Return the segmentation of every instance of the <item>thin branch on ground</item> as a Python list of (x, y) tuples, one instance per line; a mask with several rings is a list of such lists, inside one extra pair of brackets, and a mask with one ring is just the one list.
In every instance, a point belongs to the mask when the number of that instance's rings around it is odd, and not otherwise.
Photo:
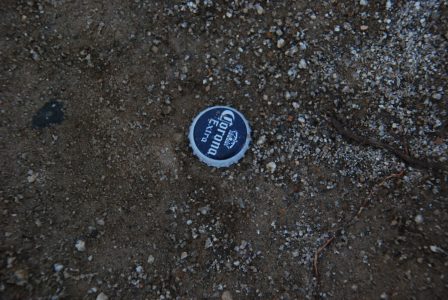
[(395, 155), (409, 165), (417, 168), (429, 170), (433, 170), (436, 172), (447, 171), (447, 165), (442, 163), (432, 162), (421, 160), (411, 156), (405, 150), (404, 152), (390, 145), (373, 138), (367, 138), (360, 135), (356, 133), (351, 130), (340, 121), (335, 116), (329, 115), (328, 118), (331, 124), (336, 131), (340, 134), (347, 139), (358, 143), (362, 145), (371, 146), (377, 148), (386, 150)]
[(333, 236), (327, 240), (316, 252), (314, 256), (313, 262), (314, 270), (316, 278), (317, 278), (319, 274), (318, 269), (318, 257), (321, 252), (335, 239), (335, 236)]
[(378, 183), (373, 186), (369, 194), (366, 199), (357, 212), (351, 219), (340, 226), (335, 230), (331, 233), (331, 237), (320, 247), (318, 249), (315, 253), (313, 261), (313, 267), (315, 276), (319, 281), (318, 262), (319, 256), (321, 252), (331, 244), (336, 237), (338, 232), (340, 232), (344, 229), (346, 230), (349, 226), (353, 225), (359, 218), (362, 212), (367, 208), (370, 201), (377, 188), (383, 185), (387, 181), (393, 178), (402, 178), (406, 172), (403, 170), (399, 172), (389, 175), (384, 178)]
[(363, 204), (359, 209), (358, 211), (348, 223), (349, 224), (355, 219), (357, 219), (364, 209), (366, 209), (374, 192), (377, 187), (381, 186), (388, 180), (392, 178), (401, 178), (403, 177), (405, 173), (403, 169), (401, 172), (392, 174), (386, 177), (380, 182), (374, 186), (366, 199)]

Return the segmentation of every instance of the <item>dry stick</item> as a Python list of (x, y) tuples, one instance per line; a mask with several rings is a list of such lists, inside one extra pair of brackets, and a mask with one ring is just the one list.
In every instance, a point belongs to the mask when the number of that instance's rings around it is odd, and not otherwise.
[(381, 186), (388, 180), (392, 178), (400, 178), (404, 176), (404, 170), (400, 171), (402, 172), (392, 174), (386, 177), (379, 183), (373, 187), (366, 200), (360, 208), (357, 213), (348, 223), (347, 225), (349, 224), (360, 215), (365, 208), (367, 208), (369, 201), (374, 192), (374, 188), (377, 187)]
[(328, 117), (331, 124), (336, 131), (344, 137), (348, 139), (356, 142), (362, 145), (372, 146), (373, 147), (387, 150), (395, 155), (405, 162), (414, 167), (422, 169), (431, 169), (437, 172), (446, 171), (448, 170), (446, 164), (440, 163), (431, 162), (417, 159), (409, 155), (390, 145), (383, 143), (376, 139), (372, 138), (366, 138), (359, 135), (350, 130), (345, 126), (334, 116), (328, 116)]
[(335, 239), (335, 236), (333, 236), (327, 240), (316, 252), (314, 256), (313, 264), (316, 277), (319, 275), (318, 270), (318, 264), (317, 266), (318, 261), (318, 257), (321, 252)]
[[(334, 116), (329, 116), (330, 123), (336, 130), (339, 133), (344, 137), (363, 145), (371, 146), (377, 148), (384, 149), (394, 154), (405, 162), (412, 166), (422, 169), (431, 169), (437, 172), (446, 171), (447, 169), (445, 164), (431, 162), (419, 160), (387, 144), (385, 144), (376, 139), (363, 137), (349, 130)], [(378, 184), (373, 187), (366, 200), (355, 215), (344, 225), (334, 232), (331, 238), (328, 239), (315, 253), (313, 261), (313, 265), (316, 278), (319, 279), (318, 264), (319, 255), (335, 238), (336, 232), (352, 224), (355, 219), (357, 219), (362, 212), (368, 205), (370, 199), (376, 187), (383, 185), (388, 180), (392, 178), (399, 178), (404, 176), (404, 170), (401, 172), (387, 176)]]
[(332, 237), (327, 240), (315, 253), (313, 261), (313, 265), (316, 279), (319, 279), (318, 265), (318, 261), (319, 255), (335, 238), (337, 232), (344, 228), (346, 228), (354, 223), (353, 221), (358, 218), (364, 209), (367, 208), (370, 199), (374, 192), (376, 187), (382, 186), (386, 181), (392, 178), (400, 178), (404, 176), (404, 170), (400, 171), (402, 172), (392, 174), (386, 177), (373, 187), (366, 200), (362, 205), (356, 214), (348, 221), (343, 225), (341, 225), (338, 229), (333, 232)]

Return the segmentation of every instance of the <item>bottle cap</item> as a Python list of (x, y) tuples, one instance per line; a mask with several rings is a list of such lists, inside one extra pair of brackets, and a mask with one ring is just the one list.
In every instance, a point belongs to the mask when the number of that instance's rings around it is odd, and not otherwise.
[(193, 149), (193, 153), (202, 161), (208, 165), (214, 167), (227, 167), (237, 162), (243, 157), (249, 146), (250, 140), (250, 128), (248, 122), (240, 112), (230, 107), (224, 106), (214, 106), (206, 109), (199, 113), (194, 119), (190, 128), (189, 135), (190, 145)]

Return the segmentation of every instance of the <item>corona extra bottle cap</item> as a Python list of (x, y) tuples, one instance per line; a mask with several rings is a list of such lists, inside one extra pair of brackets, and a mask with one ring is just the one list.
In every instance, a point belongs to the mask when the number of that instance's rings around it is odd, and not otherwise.
[(189, 135), (190, 145), (193, 149), (193, 153), (203, 162), (210, 166), (219, 168), (222, 167), (227, 167), (237, 162), (243, 157), (249, 146), (250, 140), (250, 130), (249, 123), (240, 112), (230, 107), (224, 106), (214, 106), (206, 109), (199, 113), (194, 119), (190, 128)]

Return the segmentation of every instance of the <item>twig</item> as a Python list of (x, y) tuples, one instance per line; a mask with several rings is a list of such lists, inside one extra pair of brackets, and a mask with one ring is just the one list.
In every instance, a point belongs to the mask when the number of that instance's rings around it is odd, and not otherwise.
[(403, 169), (401, 172), (392, 174), (387, 176), (378, 183), (373, 186), (367, 198), (361, 206), (357, 212), (351, 219), (340, 226), (332, 233), (332, 237), (327, 240), (315, 253), (313, 261), (313, 265), (315, 276), (319, 280), (318, 263), (318, 259), (320, 254), (335, 238), (338, 232), (339, 232), (343, 229), (347, 229), (347, 227), (353, 224), (355, 220), (359, 217), (363, 210), (367, 208), (372, 195), (374, 194), (376, 187), (382, 186), (387, 180), (394, 178), (400, 178), (404, 176), (405, 173)]
[(392, 174), (384, 178), (377, 186), (381, 186), (382, 185), (388, 180), (392, 178), (400, 178), (404, 176), (405, 172), (403, 169), (401, 172)]
[(377, 139), (371, 138), (367, 138), (359, 135), (350, 130), (344, 125), (334, 116), (328, 116), (328, 117), (331, 124), (336, 131), (344, 137), (348, 139), (356, 142), (362, 145), (370, 146), (381, 149), (385, 149), (395, 155), (408, 164), (414, 167), (422, 169), (430, 169), (438, 172), (447, 170), (446, 164), (431, 162), (417, 159), (402, 151), (388, 144), (383, 143)]
[(377, 187), (381, 186), (388, 180), (392, 178), (399, 178), (403, 177), (405, 173), (403, 169), (401, 172), (392, 174), (386, 177), (380, 182), (374, 186), (366, 199), (363, 204), (358, 211), (350, 221), (349, 223), (355, 219), (361, 214), (364, 209), (366, 209), (369, 203), (370, 199), (374, 192), (374, 189)]
[(314, 256), (313, 264), (314, 268), (314, 270), (316, 278), (318, 278), (319, 273), (318, 270), (318, 257), (321, 252), (335, 239), (335, 236), (333, 236), (327, 240), (316, 252)]

